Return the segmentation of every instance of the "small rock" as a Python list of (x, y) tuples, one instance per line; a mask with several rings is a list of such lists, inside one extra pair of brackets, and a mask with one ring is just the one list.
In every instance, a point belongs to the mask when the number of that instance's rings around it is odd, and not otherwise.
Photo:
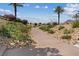
[(37, 52), (40, 52), (38, 49)]
[(20, 48), (22, 48), (21, 46)]
[(32, 51), (34, 49), (31, 48), (30, 50)]
[(15, 43), (10, 43), (10, 45), (15, 45)]
[(49, 50), (47, 53), (47, 56), (51, 56), (52, 54)]
[(17, 40), (17, 43), (19, 43), (19, 40)]
[(37, 54), (37, 56), (40, 56), (40, 54)]
[(21, 45), (25, 44), (23, 43), (25, 42), (21, 42)]

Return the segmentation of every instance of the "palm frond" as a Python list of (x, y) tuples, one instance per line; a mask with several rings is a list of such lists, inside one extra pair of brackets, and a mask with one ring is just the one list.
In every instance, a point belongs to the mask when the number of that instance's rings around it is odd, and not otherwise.
[(7, 5), (12, 5), (14, 3), (10, 3)]
[(60, 13), (64, 12), (64, 9), (62, 7), (58, 6), (55, 8), (55, 12)]
[(22, 7), (23, 7), (22, 3), (10, 3), (9, 5), (17, 6)]
[(16, 6), (23, 7), (23, 5), (19, 3), (17, 4), (16, 5)]

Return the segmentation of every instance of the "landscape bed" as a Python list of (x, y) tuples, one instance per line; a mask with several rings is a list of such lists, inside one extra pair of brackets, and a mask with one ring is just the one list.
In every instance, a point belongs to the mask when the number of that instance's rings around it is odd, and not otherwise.
[(0, 44), (2, 44), (8, 47), (8, 48), (21, 47), (19, 48), (24, 47), (28, 47), (32, 45), (33, 42), (34, 44), (34, 42), (31, 37), (30, 35), (31, 25), (24, 25), (24, 24), (20, 22), (8, 21), (7, 23), (0, 26), (0, 36), (4, 38), (8, 38), (6, 39), (1, 39)]

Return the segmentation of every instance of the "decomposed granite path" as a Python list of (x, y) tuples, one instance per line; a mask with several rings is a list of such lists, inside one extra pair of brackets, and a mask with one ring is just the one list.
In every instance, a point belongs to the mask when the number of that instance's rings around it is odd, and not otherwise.
[(51, 35), (45, 32), (44, 32), (38, 28), (33, 28), (31, 32), (32, 33), (32, 37), (37, 43), (37, 47), (40, 48), (50, 47), (51, 48), (55, 48), (59, 50), (59, 54), (66, 56), (79, 56), (79, 48), (73, 46), (63, 42), (57, 39)]

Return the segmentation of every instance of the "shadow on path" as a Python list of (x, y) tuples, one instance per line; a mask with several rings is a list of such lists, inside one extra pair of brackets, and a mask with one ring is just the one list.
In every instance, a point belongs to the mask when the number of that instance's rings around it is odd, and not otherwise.
[(31, 47), (33, 48), (17, 48), (9, 49), (5, 52), (4, 56), (63, 56), (59, 54), (59, 50), (55, 48), (47, 48), (49, 47), (45, 48), (35, 48)]

